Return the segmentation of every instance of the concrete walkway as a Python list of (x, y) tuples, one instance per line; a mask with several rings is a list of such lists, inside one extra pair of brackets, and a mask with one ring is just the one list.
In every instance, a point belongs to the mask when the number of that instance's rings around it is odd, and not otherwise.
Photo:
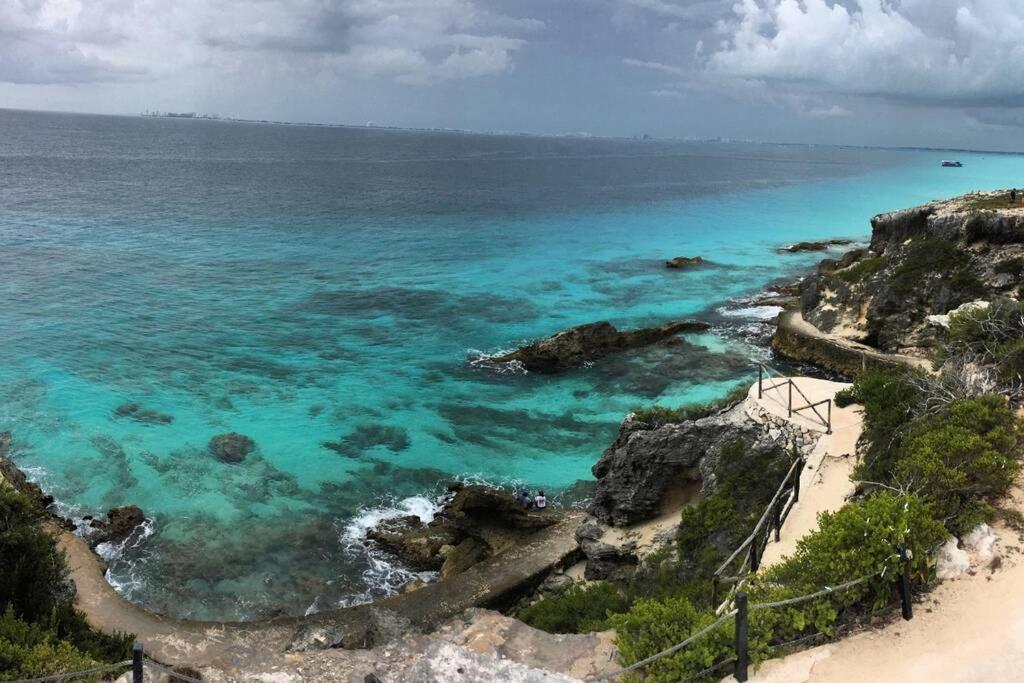
[(123, 631), (136, 634), (150, 656), (164, 663), (215, 667), (228, 671), (275, 663), (291, 645), (363, 647), (407, 633), (428, 630), (471, 607), (491, 605), (543, 576), (550, 568), (573, 559), (578, 550), (575, 533), (584, 516), (583, 512), (569, 511), (559, 523), (538, 532), (526, 543), (512, 548), (470, 568), (466, 572), (408, 593), (353, 608), (330, 610), (306, 617), (247, 623), (204, 622), (166, 618), (126, 601), (106, 582), (102, 564), (83, 540), (68, 532), (60, 532), (58, 542), (67, 555), (69, 568), (78, 590), (77, 603), (91, 625), (105, 632)]
[[(777, 562), (794, 551), (798, 540), (817, 528), (817, 517), (821, 512), (838, 510), (843, 505), (854, 488), (850, 478), (855, 458), (855, 448), (863, 427), (862, 413), (858, 405), (839, 409), (833, 405), (831, 413), (832, 433), (826, 434), (826, 428), (812, 411), (806, 410), (789, 415), (788, 406), (788, 387), (767, 390), (758, 399), (758, 386), (755, 382), (747, 396), (750, 404), (796, 426), (821, 433), (801, 475), (801, 497), (784, 522), (779, 541), (769, 543), (762, 557), (762, 564), (766, 566)], [(835, 394), (852, 385), (807, 377), (791, 378), (811, 403), (834, 398)], [(802, 396), (793, 391), (794, 408), (805, 404)], [(785, 380), (774, 378), (765, 380), (764, 385), (768, 386)], [(827, 418), (827, 408), (823, 405), (818, 407), (819, 413)]]

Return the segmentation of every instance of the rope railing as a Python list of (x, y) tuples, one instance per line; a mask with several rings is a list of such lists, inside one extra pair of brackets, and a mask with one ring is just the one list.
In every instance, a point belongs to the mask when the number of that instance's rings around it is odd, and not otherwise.
[(0, 681), (0, 683), (57, 683), (75, 680), (94, 675), (118, 672), (125, 669), (132, 670), (132, 683), (143, 683), (145, 677), (143, 672), (147, 669), (164, 674), (174, 683), (206, 683), (200, 679), (185, 674), (145, 656), (142, 643), (136, 642), (133, 646), (133, 659), (112, 664), (73, 672), (49, 675), (42, 677)]
[(68, 681), (94, 675), (114, 672), (132, 665), (132, 660), (127, 660), (122, 662), (73, 672), (69, 672), (41, 677), (17, 679), (1, 682), (4, 683), (55, 683), (64, 681)]
[[(885, 564), (881, 570), (834, 586), (825, 586), (814, 592), (781, 600), (750, 604), (746, 593), (737, 593), (734, 598), (735, 606), (723, 614), (715, 621), (679, 643), (610, 674), (589, 680), (597, 682), (612, 681), (627, 673), (639, 670), (659, 660), (677, 653), (707, 635), (730, 619), (735, 619), (735, 656), (718, 662), (685, 680), (696, 680), (730, 663), (734, 663), (734, 678), (741, 683), (748, 681), (749, 658), (748, 635), (750, 612), (789, 607), (827, 596), (835, 595), (878, 577), (884, 577), (890, 571), (890, 562), (898, 557), (900, 564), (900, 571), (896, 578), (901, 605), (903, 619), (908, 620), (913, 618), (911, 594), (909, 580), (910, 571), (909, 556), (904, 547), (900, 547), (899, 552), (885, 559)], [(768, 647), (775, 650), (789, 647), (826, 635), (820, 632)]]

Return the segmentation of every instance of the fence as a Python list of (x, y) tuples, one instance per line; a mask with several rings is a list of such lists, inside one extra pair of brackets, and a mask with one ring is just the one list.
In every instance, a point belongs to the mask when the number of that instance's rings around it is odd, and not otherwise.
[(143, 644), (137, 641), (133, 646), (133, 655), (132, 659), (105, 666), (84, 670), (53, 675), (42, 677), (0, 682), (1, 683), (64, 683), (82, 679), (87, 677), (106, 674), (122, 674), (126, 671), (131, 671), (131, 683), (144, 683), (146, 670), (152, 674), (167, 674), (169, 683), (204, 683), (199, 679), (188, 675), (161, 664), (145, 656)]
[[(826, 587), (809, 594), (774, 602), (748, 604), (748, 595), (743, 592), (737, 592), (733, 600), (733, 607), (719, 616), (717, 620), (692, 635), (682, 642), (608, 675), (593, 680), (600, 682), (612, 681), (625, 674), (638, 671), (659, 660), (677, 653), (708, 635), (730, 620), (735, 619), (734, 656), (716, 663), (681, 682), (693, 681), (732, 665), (734, 678), (741, 683), (748, 681), (750, 664), (749, 639), (749, 617), (751, 612), (793, 606), (826, 596), (831, 596), (878, 577), (884, 577), (889, 570), (888, 562), (882, 570), (833, 587)], [(900, 597), (902, 618), (908, 620), (913, 618), (909, 557), (904, 548), (900, 546), (899, 553), (888, 559), (899, 559), (900, 569), (897, 579), (897, 586)], [(821, 633), (815, 633), (792, 641), (775, 645), (773, 649), (782, 649), (800, 644), (811, 639), (826, 637)]]
[[(794, 460), (771, 500), (769, 501), (750, 535), (746, 538), (716, 570), (712, 576), (711, 601), (713, 605), (718, 605), (720, 589), (722, 585), (732, 585), (737, 588), (750, 572), (756, 572), (759, 568), (762, 555), (773, 534), (776, 542), (780, 541), (780, 531), (793, 506), (799, 501), (801, 476), (805, 462), (803, 457), (797, 456)], [(727, 577), (726, 573), (740, 557), (744, 558), (735, 575)], [(727, 600), (717, 611), (723, 610)]]
[[(765, 373), (771, 371), (764, 364), (758, 363), (758, 399), (763, 398), (765, 392), (786, 387), (788, 388), (787, 397), (787, 405), (788, 417), (792, 417), (794, 413), (806, 410), (811, 410), (826, 429), (826, 434), (832, 434), (831, 424), (832, 402), (831, 398), (812, 403), (794, 381), (789, 377), (765, 386)], [(794, 391), (796, 391), (800, 398), (804, 401), (804, 405), (794, 406)], [(827, 406), (827, 412), (824, 417), (817, 408), (823, 405)], [(768, 379), (772, 379), (769, 375)]]

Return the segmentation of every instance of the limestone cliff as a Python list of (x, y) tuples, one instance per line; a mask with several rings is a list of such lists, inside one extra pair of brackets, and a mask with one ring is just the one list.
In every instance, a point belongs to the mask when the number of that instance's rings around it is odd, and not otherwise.
[(934, 343), (936, 331), (928, 325), (928, 315), (942, 315), (972, 300), (1021, 295), (1021, 277), (1024, 272), (1024, 206), (1010, 207), (1005, 192), (968, 195), (901, 211), (883, 214), (873, 218), (870, 248), (848, 252), (841, 260), (822, 260), (817, 273), (805, 280), (800, 289), (803, 318), (824, 332), (863, 342), (886, 352), (925, 353)]

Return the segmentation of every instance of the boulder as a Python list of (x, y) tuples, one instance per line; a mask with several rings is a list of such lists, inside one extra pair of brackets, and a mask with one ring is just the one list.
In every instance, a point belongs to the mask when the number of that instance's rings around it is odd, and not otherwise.
[(108, 511), (106, 520), (95, 518), (90, 521), (90, 525), (95, 531), (88, 539), (93, 548), (102, 543), (119, 544), (130, 536), (135, 529), (145, 521), (145, 515), (139, 507), (132, 505), (113, 508)]
[(957, 578), (967, 573), (970, 567), (970, 559), (968, 553), (964, 550), (959, 548), (957, 539), (951, 536), (944, 545), (940, 548), (936, 562), (936, 577), (940, 580), (947, 580)]
[(679, 256), (666, 261), (665, 264), (668, 269), (680, 269), (689, 268), (702, 265), (706, 262), (704, 260), (701, 256), (689, 257)]
[(250, 438), (244, 435), (235, 432), (213, 436), (208, 445), (210, 452), (223, 462), (232, 463), (240, 463), (255, 447), (255, 442)]
[(519, 362), (528, 370), (538, 372), (555, 372), (584, 364), (613, 352), (646, 346), (685, 332), (699, 332), (708, 330), (711, 326), (700, 321), (685, 320), (671, 322), (664, 325), (625, 332), (621, 332), (609, 322), (604, 321), (577, 326), (558, 333), (553, 336), (522, 347), (508, 354), (491, 358), (492, 362), (500, 363)]
[(482, 541), (473, 537), (467, 537), (449, 551), (444, 558), (444, 562), (440, 569), (439, 578), (443, 579), (461, 573), (480, 561), (491, 555), (491, 549)]
[(458, 544), (462, 537), (456, 530), (441, 524), (425, 526), (415, 517), (416, 523), (403, 526), (389, 521), (367, 532), (367, 538), (374, 541), (397, 556), (413, 569), (435, 571), (440, 570), (444, 563), (443, 549)]

